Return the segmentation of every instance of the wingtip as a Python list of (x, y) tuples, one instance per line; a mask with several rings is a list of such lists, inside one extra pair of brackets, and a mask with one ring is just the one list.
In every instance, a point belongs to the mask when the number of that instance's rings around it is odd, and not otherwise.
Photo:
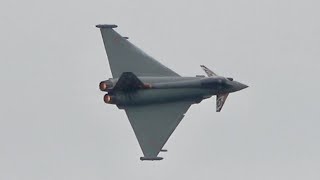
[(140, 160), (143, 161), (159, 161), (164, 159), (161, 157), (150, 157), (152, 158), (146, 157), (140, 157)]
[(114, 24), (100, 24), (96, 25), (96, 27), (101, 29), (102, 28), (117, 28), (118, 26)]

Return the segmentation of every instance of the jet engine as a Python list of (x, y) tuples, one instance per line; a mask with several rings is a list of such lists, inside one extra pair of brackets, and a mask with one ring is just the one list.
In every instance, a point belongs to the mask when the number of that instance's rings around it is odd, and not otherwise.
[(108, 80), (100, 82), (99, 87), (100, 90), (103, 91), (108, 92), (110, 88), (111, 89), (113, 86), (113, 82), (111, 80)]
[(115, 96), (113, 96), (106, 94), (104, 97), (104, 102), (108, 104), (115, 104), (116, 100)]

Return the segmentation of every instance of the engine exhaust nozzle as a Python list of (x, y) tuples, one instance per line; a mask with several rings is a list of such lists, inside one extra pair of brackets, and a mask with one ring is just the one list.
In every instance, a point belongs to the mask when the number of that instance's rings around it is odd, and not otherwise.
[(107, 94), (106, 94), (103, 99), (104, 99), (104, 102), (108, 104), (114, 104), (114, 97)]
[(107, 83), (104, 81), (102, 81), (101, 83), (100, 81), (99, 88), (101, 91), (107, 91), (109, 87)]

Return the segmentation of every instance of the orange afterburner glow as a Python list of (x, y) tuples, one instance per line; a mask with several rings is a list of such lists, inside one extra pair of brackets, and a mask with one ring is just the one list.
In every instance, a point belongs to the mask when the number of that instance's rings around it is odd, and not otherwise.
[(101, 91), (106, 91), (108, 88), (108, 84), (106, 82), (102, 81), (101, 83), (100, 81), (99, 87)]
[(110, 104), (112, 99), (111, 96), (110, 96), (106, 94), (104, 97), (104, 102), (108, 104)]

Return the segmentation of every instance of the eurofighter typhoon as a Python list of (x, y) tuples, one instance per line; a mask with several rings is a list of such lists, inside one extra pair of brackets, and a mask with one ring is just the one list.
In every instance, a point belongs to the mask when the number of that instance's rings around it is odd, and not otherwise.
[(102, 81), (99, 85), (100, 90), (106, 93), (104, 97), (104, 102), (108, 104), (114, 104), (120, 109), (124, 109), (126, 113), (144, 155), (140, 160), (161, 160), (164, 158), (158, 156), (159, 153), (166, 150), (162, 149), (165, 144), (182, 119), (189, 108), (193, 104), (199, 103), (203, 100), (216, 95), (216, 111), (220, 112), (229, 94), (243, 89), (249, 86), (233, 80), (233, 78), (227, 78), (218, 75), (203, 65), (200, 66), (204, 70), (208, 77), (203, 76), (189, 77), (182, 77), (174, 71), (163, 65), (128, 41), (128, 37), (123, 37), (115, 31), (116, 25), (95, 25), (100, 29), (112, 74), (113, 78)]

